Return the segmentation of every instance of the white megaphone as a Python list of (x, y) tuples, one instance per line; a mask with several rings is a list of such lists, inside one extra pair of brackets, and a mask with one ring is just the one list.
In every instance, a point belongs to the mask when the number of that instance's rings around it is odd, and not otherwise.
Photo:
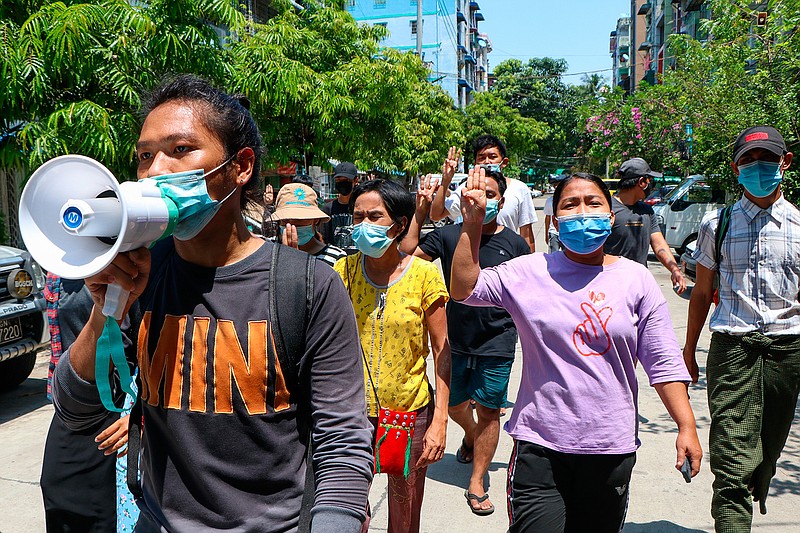
[[(67, 279), (82, 279), (98, 273), (110, 264), (118, 253), (142, 247), (170, 234), (177, 220), (178, 209), (171, 200), (163, 197), (159, 187), (147, 182), (118, 182), (110, 171), (100, 163), (88, 157), (77, 155), (65, 155), (49, 160), (36, 170), (30, 178), (21, 195), (19, 213), (21, 236), (32, 257), (45, 269)], [(103, 314), (121, 320), (129, 292), (112, 283), (107, 290)]]

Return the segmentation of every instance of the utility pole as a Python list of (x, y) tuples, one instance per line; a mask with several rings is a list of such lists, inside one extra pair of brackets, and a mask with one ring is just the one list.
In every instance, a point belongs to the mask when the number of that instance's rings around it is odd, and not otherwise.
[(422, 6), (423, 0), (417, 0), (417, 6), (416, 37), (416, 52), (421, 61), (422, 59), (422, 52), (423, 20), (423, 13)]

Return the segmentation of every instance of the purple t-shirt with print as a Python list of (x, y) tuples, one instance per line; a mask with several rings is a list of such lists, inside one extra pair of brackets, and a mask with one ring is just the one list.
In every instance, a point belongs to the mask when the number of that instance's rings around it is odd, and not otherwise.
[(620, 454), (634, 452), (638, 447), (636, 360), (640, 362), (651, 384), (690, 380), (673, 329), (666, 301), (653, 277), (644, 266), (624, 258), (606, 266), (588, 266), (571, 261), (561, 252), (523, 256), (481, 271), (474, 292), (463, 302), (470, 305), (503, 307), (512, 315), (518, 329), (523, 355), (522, 380), (513, 413), (504, 429), (513, 437), (565, 453), (584, 454)]

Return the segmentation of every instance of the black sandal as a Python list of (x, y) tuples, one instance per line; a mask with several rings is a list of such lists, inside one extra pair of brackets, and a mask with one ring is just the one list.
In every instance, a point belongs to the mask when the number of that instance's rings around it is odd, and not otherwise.
[(468, 464), (472, 462), (472, 458), (468, 459), (468, 460), (464, 458), (464, 453), (473, 453), (473, 447), (468, 446), (466, 443), (465, 438), (462, 438), (461, 447), (457, 450), (456, 454), (456, 458), (458, 462), (464, 464)]
[(479, 503), (483, 502), (489, 498), (488, 491), (481, 497), (469, 492), (467, 488), (464, 494), (467, 501), (468, 505), (473, 513), (477, 515), (484, 516), (489, 515), (493, 513), (495, 509), (493, 503), (488, 509), (476, 508), (471, 504), (471, 500), (474, 500)]

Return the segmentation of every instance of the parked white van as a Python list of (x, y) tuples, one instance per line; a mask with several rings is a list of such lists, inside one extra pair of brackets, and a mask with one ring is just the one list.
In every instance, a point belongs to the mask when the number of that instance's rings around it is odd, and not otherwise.
[(701, 221), (707, 212), (724, 207), (725, 203), (725, 190), (714, 189), (707, 183), (704, 175), (694, 175), (688, 177), (677, 187), (668, 193), (662, 203), (653, 206), (656, 213), (661, 230), (669, 246), (675, 249), (679, 255), (683, 254), (686, 248), (691, 242), (696, 241)]

